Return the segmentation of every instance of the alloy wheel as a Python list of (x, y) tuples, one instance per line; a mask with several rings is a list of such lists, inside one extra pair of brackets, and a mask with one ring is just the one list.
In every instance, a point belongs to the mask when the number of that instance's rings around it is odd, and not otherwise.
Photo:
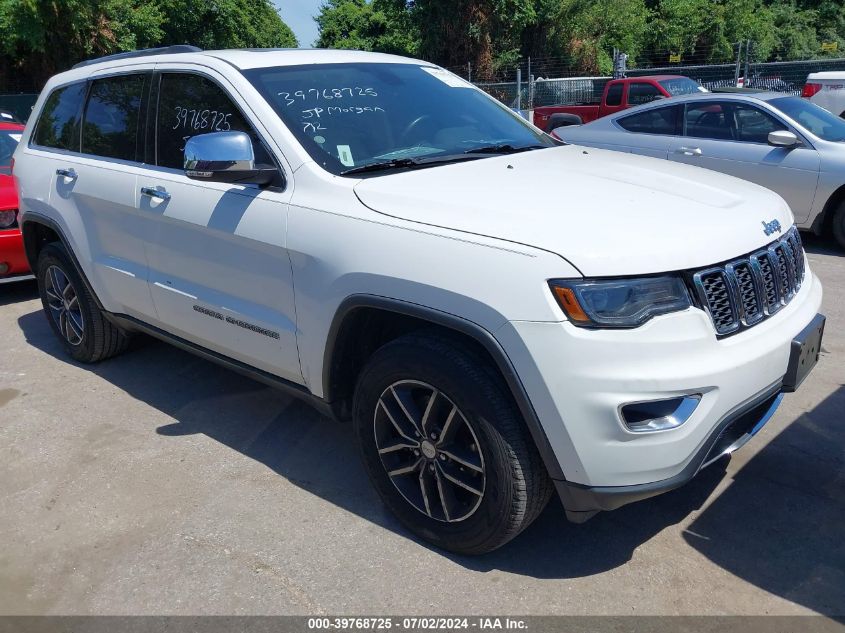
[(418, 511), (435, 520), (449, 523), (462, 521), (474, 513), (483, 499), (486, 482), (485, 464), (476, 434), (468, 420), (453, 401), (435, 387), (419, 381), (404, 380), (393, 383), (384, 390), (377, 403), (374, 418), (375, 441), (382, 464), (395, 488)]
[(84, 330), (84, 321), (77, 292), (64, 272), (58, 266), (52, 265), (46, 270), (45, 281), (45, 291), (51, 316), (60, 333), (71, 346), (78, 346), (82, 342)]

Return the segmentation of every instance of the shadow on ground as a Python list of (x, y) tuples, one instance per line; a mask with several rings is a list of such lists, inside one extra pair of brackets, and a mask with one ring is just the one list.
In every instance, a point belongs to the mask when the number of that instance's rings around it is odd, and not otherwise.
[(728, 488), (693, 522), (685, 533), (687, 542), (719, 566), (747, 582), (821, 613), (836, 615), (845, 614), (845, 388), (844, 384), (812, 410), (802, 415), (748, 462), (736, 475)]
[(834, 256), (845, 257), (845, 251), (838, 246), (830, 236), (818, 236), (811, 233), (801, 232), (802, 242), (806, 252), (812, 254), (817, 254)]
[[(308, 406), (250, 380), (160, 342), (138, 336), (128, 354), (96, 366), (79, 365), (177, 421), (156, 430), (176, 442), (182, 436), (200, 432), (260, 462), (298, 486), (376, 524), (411, 538), (383, 507), (368, 482), (353, 444), (351, 429), (321, 416)], [(837, 429), (832, 429), (838, 405), (841, 413), (843, 393), (838, 393), (839, 402), (829, 401), (774, 441), (697, 521), (688, 542), (728, 570), (766, 589), (824, 612), (834, 592), (843, 590), (842, 543), (833, 537), (842, 534), (842, 415)], [(682, 489), (608, 513), (600, 514), (584, 525), (569, 524), (557, 499), (525, 533), (497, 552), (477, 558), (447, 556), (467, 568), (481, 570), (497, 569), (537, 578), (569, 578), (589, 576), (618, 567), (631, 559), (633, 550), (667, 527), (678, 523), (704, 504), (724, 475), (724, 464), (710, 467)], [(31, 345), (65, 362), (70, 362), (39, 311), (20, 317), (19, 324)]]
[(11, 304), (38, 298), (38, 292), (37, 285), (35, 280), (24, 281), (0, 284), (0, 307)]

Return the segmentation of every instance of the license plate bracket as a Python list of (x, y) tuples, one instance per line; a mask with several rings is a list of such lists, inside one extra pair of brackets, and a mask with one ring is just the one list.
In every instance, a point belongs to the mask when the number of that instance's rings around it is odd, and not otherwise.
[(783, 392), (795, 392), (817, 363), (821, 349), (821, 345), (825, 324), (825, 316), (818, 314), (792, 341), (789, 361), (783, 384)]

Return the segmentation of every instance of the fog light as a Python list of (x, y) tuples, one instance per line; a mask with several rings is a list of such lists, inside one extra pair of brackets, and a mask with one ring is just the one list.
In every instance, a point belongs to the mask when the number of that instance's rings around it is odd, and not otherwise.
[(5, 275), (9, 270), (9, 266), (8, 264), (4, 262), (0, 262), (0, 275)]
[(680, 426), (688, 420), (698, 405), (701, 399), (701, 394), (692, 394), (666, 399), (626, 404), (620, 407), (620, 414), (625, 425), (631, 432), (648, 432), (672, 429)]

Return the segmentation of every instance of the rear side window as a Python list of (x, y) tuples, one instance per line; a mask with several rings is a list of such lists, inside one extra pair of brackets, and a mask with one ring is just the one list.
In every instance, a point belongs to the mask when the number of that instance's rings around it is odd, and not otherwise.
[(79, 118), (86, 87), (85, 81), (56, 89), (48, 97), (38, 119), (33, 139), (34, 144), (43, 147), (79, 151)]
[(146, 74), (134, 74), (95, 80), (92, 84), (84, 115), (82, 133), (82, 152), (104, 157), (126, 160), (136, 160), (138, 141), (139, 114)]
[(680, 111), (683, 107), (674, 106), (670, 107), (657, 108), (622, 118), (617, 121), (619, 125), (629, 132), (638, 133), (664, 135), (675, 135), (679, 134)]
[(619, 83), (615, 84), (612, 84), (608, 89), (606, 96), (605, 104), (608, 106), (616, 106), (621, 105), (622, 101), (623, 84)]
[(157, 165), (182, 170), (184, 163), (183, 153), (186, 141), (195, 135), (207, 133), (229, 131), (244, 131), (252, 137), (256, 163), (272, 164), (269, 155), (259, 140), (257, 135), (225, 92), (211, 80), (195, 74), (167, 73), (161, 76), (156, 127)]
[(628, 91), (628, 104), (633, 106), (648, 103), (664, 96), (656, 86), (648, 83), (630, 83)]

